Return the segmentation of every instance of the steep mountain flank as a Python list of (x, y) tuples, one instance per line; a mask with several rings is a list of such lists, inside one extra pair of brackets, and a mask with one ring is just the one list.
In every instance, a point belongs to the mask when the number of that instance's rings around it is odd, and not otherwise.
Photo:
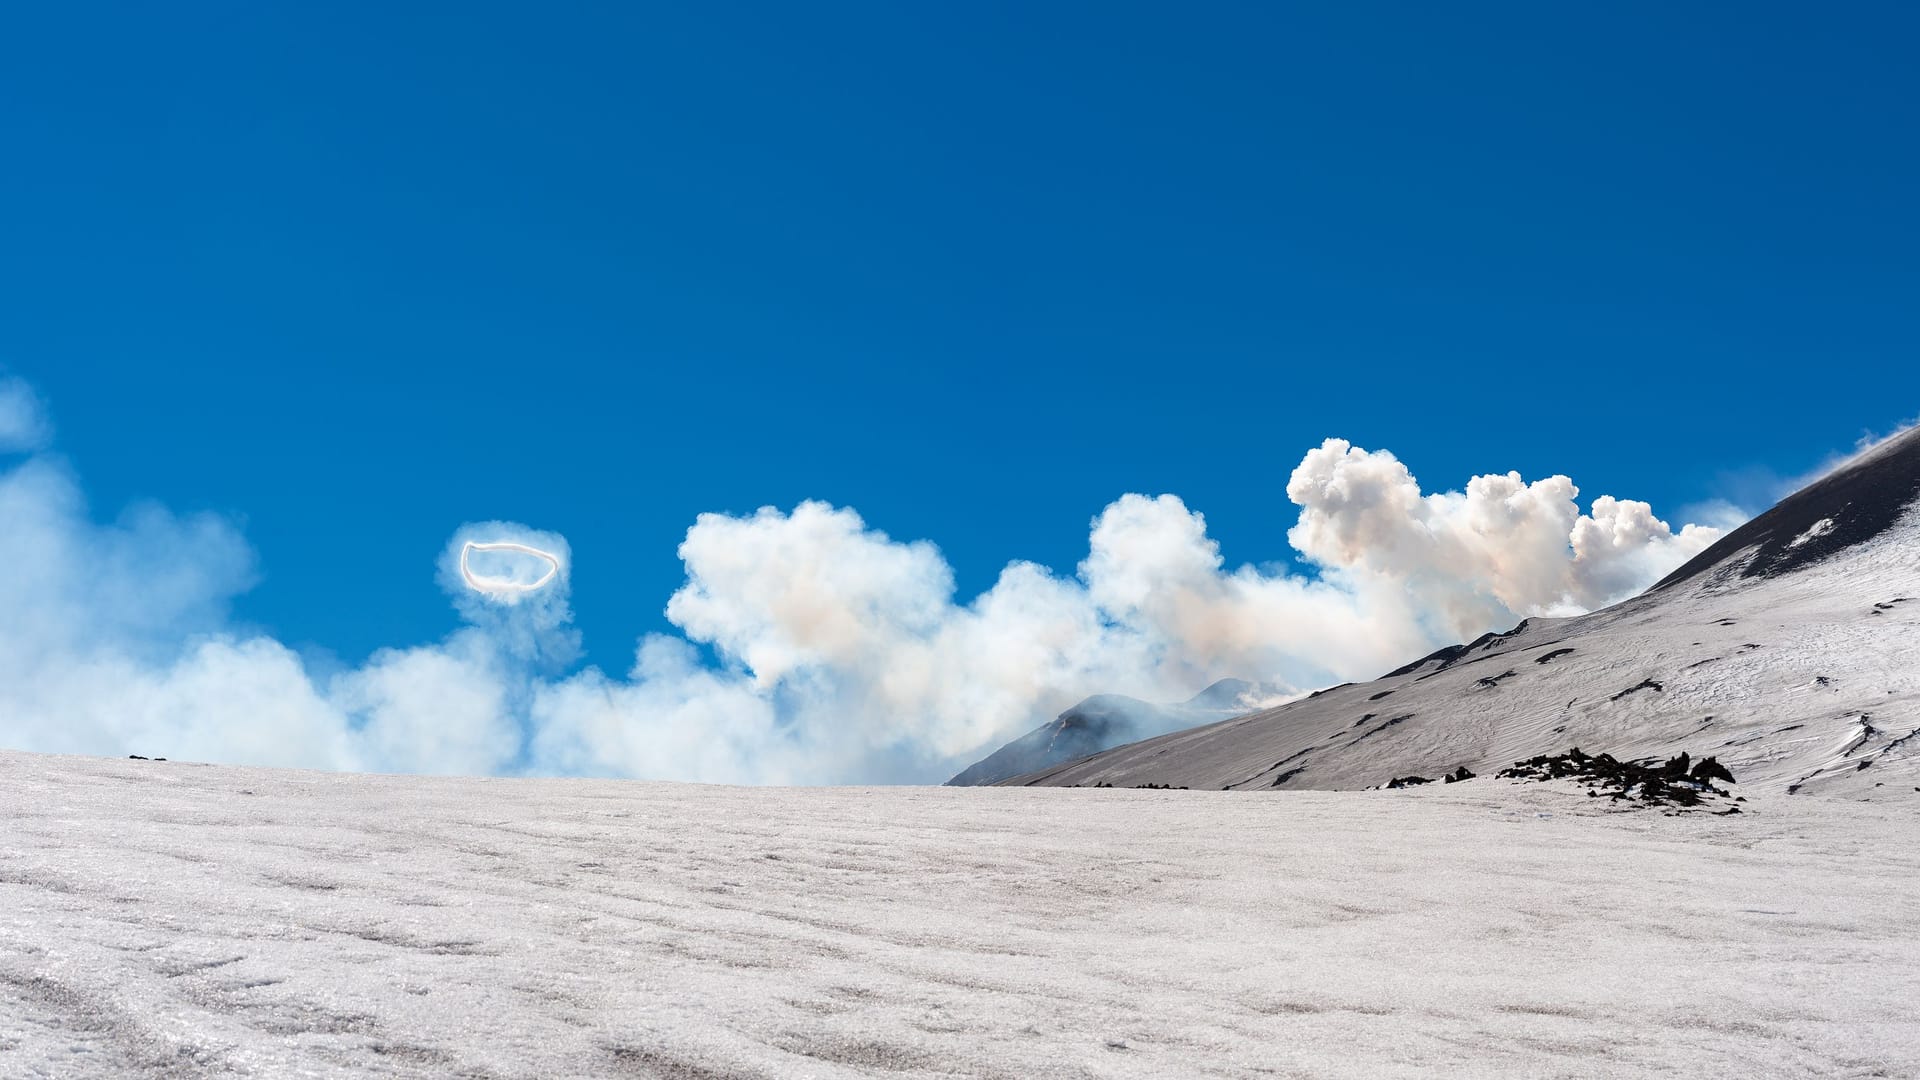
[(1624, 760), (1667, 758), (1685, 751), (1715, 756), (1747, 784), (1801, 794), (1823, 792), (1863, 798), (1914, 797), (1920, 786), (1920, 450), (1920, 430), (1875, 447), (1779, 503), (1638, 597), (1576, 619), (1527, 619), (1510, 631), (1437, 651), (1370, 683), (1333, 688), (1312, 698), (1148, 740), (1012, 778), (1010, 784), (1131, 786), (1150, 783), (1237, 790), (1370, 788), (1406, 775), (1441, 776), (1463, 767), (1485, 776), (1521, 760), (1578, 747)]

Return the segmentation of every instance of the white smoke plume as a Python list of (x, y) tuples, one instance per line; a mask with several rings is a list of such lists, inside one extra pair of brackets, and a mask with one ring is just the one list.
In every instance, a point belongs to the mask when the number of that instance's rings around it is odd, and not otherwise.
[(1388, 451), (1368, 452), (1336, 438), (1308, 453), (1287, 484), (1287, 496), (1303, 510), (1288, 539), (1299, 552), (1363, 593), (1389, 585), (1413, 598), (1415, 611), (1449, 635), (1464, 639), (1474, 630), (1517, 615), (1567, 614), (1592, 609), (1631, 595), (1717, 540), (1720, 529), (1689, 524), (1676, 533), (1643, 502), (1600, 496), (1586, 515), (1579, 512), (1576, 487), (1567, 476), (1554, 476), (1529, 484), (1517, 473), (1473, 477), (1464, 491), (1425, 495), (1408, 469)]
[(1284, 489), (1301, 513), (1287, 540), (1317, 574), (1229, 566), (1199, 515), (1174, 496), (1122, 495), (1092, 522), (1087, 555), (1070, 576), (1014, 561), (982, 595), (957, 598), (952, 571), (934, 544), (893, 540), (850, 510), (815, 502), (743, 516), (701, 515), (679, 550), (687, 578), (665, 609), (680, 634), (643, 639), (628, 672), (570, 671), (580, 654), (569, 605), (572, 553), (563, 537), (500, 521), (462, 525), (439, 556), (437, 573), (462, 621), (444, 640), (381, 650), (356, 669), (320, 677), (286, 646), (232, 625), (227, 605), (254, 582), (254, 554), (230, 521), (136, 506), (108, 525), (93, 521), (72, 472), (44, 450), (50, 429), (30, 388), (0, 383), (0, 439), (26, 456), (0, 474), (0, 745), (29, 749), (390, 771), (589, 774), (753, 783), (940, 781), (983, 752), (1096, 691), (1175, 701), (1229, 674), (1293, 690), (1372, 676), (1434, 647), (1533, 615), (1579, 612), (1632, 594), (1713, 542), (1719, 530), (1691, 524), (1675, 532), (1643, 503), (1600, 497), (1582, 514), (1573, 482), (1560, 475), (1528, 484), (1515, 474), (1474, 477), (1463, 492), (1426, 493), (1397, 458), (1331, 439), (1305, 456)]

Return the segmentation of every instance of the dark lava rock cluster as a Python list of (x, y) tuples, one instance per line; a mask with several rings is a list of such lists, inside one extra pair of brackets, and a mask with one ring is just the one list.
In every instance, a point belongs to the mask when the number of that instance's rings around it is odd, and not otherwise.
[[(1565, 754), (1537, 756), (1500, 771), (1497, 777), (1527, 780), (1571, 779), (1588, 786), (1590, 797), (1599, 797), (1611, 790), (1609, 797), (1616, 801), (1634, 800), (1641, 804), (1686, 809), (1709, 809), (1713, 797), (1738, 799), (1725, 789), (1714, 786), (1714, 780), (1735, 783), (1732, 773), (1712, 756), (1694, 761), (1684, 752), (1660, 765), (1651, 760), (1621, 762), (1609, 754), (1589, 755), (1574, 747)], [(1719, 814), (1739, 813), (1739, 807), (1729, 806)]]
[[(1174, 786), (1176, 785), (1149, 782), (1149, 783), (1131, 785), (1134, 789), (1157, 790), (1190, 790), (1186, 785)], [(1110, 782), (1101, 781), (1090, 786), (1097, 788), (1112, 788), (1116, 786)], [(1077, 788), (1082, 785), (1071, 785)]]
[[(1393, 790), (1432, 783), (1431, 778), (1414, 775), (1392, 778), (1385, 786), (1388, 790)], [(1444, 783), (1450, 784), (1474, 778), (1476, 774), (1463, 765), (1453, 772), (1446, 774), (1443, 778)]]

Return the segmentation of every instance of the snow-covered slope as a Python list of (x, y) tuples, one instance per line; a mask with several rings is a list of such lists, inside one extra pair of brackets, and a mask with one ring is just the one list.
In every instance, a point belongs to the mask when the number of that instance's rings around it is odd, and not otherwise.
[(1019, 785), (1170, 784), (1219, 790), (1365, 788), (1405, 774), (1436, 778), (1463, 765), (1482, 775), (1521, 758), (1575, 747), (1624, 757), (1717, 754), (1744, 784), (1776, 791), (1882, 798), (1920, 790), (1920, 430), (1890, 440), (1795, 494), (1741, 528), (1638, 598), (1580, 618), (1528, 620), (1510, 632), (1441, 651), (1373, 682), (1335, 688), (1286, 706), (1121, 747), (1079, 762), (1005, 781)]
[(1123, 695), (1098, 695), (1085, 699), (1047, 723), (1002, 746), (947, 781), (951, 786), (991, 785), (1011, 777), (1080, 759), (1100, 751), (1153, 736), (1243, 714), (1263, 696), (1272, 697), (1268, 689), (1240, 679), (1221, 679), (1185, 703), (1170, 705), (1155, 704)]
[(654, 1077), (681, 1080), (876, 1077), (1676, 1077), (1920, 1076), (1919, 844), (1907, 809), (1755, 792), (1736, 818), (1620, 813), (1567, 787), (1488, 780), (1408, 791), (1312, 793), (1253, 800), (1232, 793), (981, 788), (748, 789), (608, 781), (486, 780), (326, 774), (0, 753), (0, 1077)]

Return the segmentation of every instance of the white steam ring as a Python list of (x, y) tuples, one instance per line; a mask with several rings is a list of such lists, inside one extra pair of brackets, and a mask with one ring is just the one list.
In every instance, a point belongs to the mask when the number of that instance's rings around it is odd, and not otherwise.
[[(526, 593), (538, 590), (550, 583), (560, 571), (560, 560), (551, 553), (528, 545), (511, 542), (479, 542), (469, 541), (464, 543), (460, 556), (460, 572), (468, 587), (483, 593)], [(533, 556), (548, 563), (548, 570), (536, 581), (527, 583), (477, 575), (472, 572), (469, 565), (469, 555), (474, 552), (507, 551)]]

